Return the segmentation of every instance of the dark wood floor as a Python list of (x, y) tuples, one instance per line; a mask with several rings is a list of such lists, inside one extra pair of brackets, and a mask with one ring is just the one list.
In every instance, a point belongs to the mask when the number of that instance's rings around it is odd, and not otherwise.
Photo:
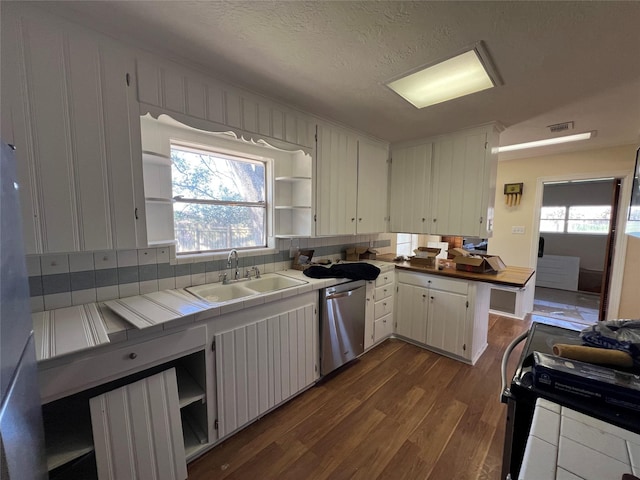
[[(387, 340), (332, 378), (318, 385), (246, 428), (189, 465), (189, 479), (435, 479), (499, 479), (502, 459), (503, 433), (506, 406), (499, 402), (501, 357), (506, 345), (529, 323), (491, 315), (489, 321), (489, 346), (476, 365), (472, 367), (398, 340)], [(511, 358), (513, 365), (518, 357), (514, 353)]]

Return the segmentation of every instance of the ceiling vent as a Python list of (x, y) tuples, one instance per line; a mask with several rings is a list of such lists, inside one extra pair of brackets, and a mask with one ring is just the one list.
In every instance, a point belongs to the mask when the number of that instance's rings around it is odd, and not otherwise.
[(574, 129), (574, 123), (572, 120), (571, 122), (567, 122), (555, 124), (547, 126), (549, 129), (551, 133), (557, 133), (572, 130)]

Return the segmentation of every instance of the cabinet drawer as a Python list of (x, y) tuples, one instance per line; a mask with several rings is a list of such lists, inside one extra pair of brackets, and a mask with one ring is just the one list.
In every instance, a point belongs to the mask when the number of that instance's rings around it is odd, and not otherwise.
[(374, 326), (374, 344), (381, 340), (391, 335), (393, 331), (392, 317), (391, 313), (375, 321)]
[(385, 272), (380, 274), (377, 278), (375, 282), (376, 287), (379, 287), (388, 284), (392, 283), (394, 280), (394, 271), (388, 271), (390, 272)]
[(430, 275), (411, 272), (400, 272), (398, 278), (398, 282), (425, 288), (439, 290), (466, 295), (468, 292), (468, 281), (446, 278), (442, 276), (434, 275)]
[(86, 389), (151, 367), (203, 348), (206, 342), (206, 324), (144, 342), (126, 345), (103, 353), (76, 358), (69, 363), (64, 364), (48, 369), (41, 369), (39, 373), (40, 391), (43, 404)]
[(383, 286), (375, 288), (375, 301), (379, 301), (392, 296), (393, 294), (393, 284), (388, 284)]
[(392, 297), (379, 301), (375, 303), (375, 307), (374, 314), (376, 320), (392, 312), (393, 310), (393, 298)]

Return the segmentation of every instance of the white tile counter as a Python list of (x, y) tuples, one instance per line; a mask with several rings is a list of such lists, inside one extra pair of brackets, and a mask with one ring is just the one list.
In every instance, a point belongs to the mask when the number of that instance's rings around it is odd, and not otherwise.
[(520, 480), (620, 480), (625, 473), (640, 475), (640, 435), (634, 433), (543, 399), (538, 398), (519, 477)]
[[(317, 279), (306, 277), (302, 271), (290, 269), (275, 273), (305, 281), (305, 284), (262, 294), (214, 304), (201, 299), (182, 289), (168, 290), (103, 302), (93, 303), (35, 313), (32, 316), (34, 323), (34, 330), (39, 362), (96, 347), (105, 344), (129, 340), (163, 330), (173, 329), (200, 321), (319, 289), (350, 281), (343, 278), (329, 278)], [(385, 262), (367, 261), (380, 268), (382, 272), (394, 270), (394, 265)]]

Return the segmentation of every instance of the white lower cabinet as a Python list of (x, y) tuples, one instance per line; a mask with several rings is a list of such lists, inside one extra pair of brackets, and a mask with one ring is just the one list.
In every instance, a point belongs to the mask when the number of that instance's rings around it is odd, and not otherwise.
[(89, 400), (98, 475), (100, 479), (133, 479), (137, 478), (152, 479), (182, 480), (187, 478), (186, 461), (179, 406), (178, 387), (175, 367), (95, 397)]
[(218, 333), (214, 335), (218, 413), (218, 437), (222, 438), (242, 427), (314, 383), (317, 378), (318, 334), (317, 301)]
[(39, 376), (41, 392), (47, 463), (50, 479), (118, 479), (141, 478), (174, 480), (186, 478), (186, 462), (205, 449), (212, 442), (207, 433), (209, 402), (216, 402), (207, 395), (206, 375), (207, 355), (205, 351), (206, 327), (202, 325), (146, 341), (105, 348), (101, 353), (83, 352), (48, 368), (56, 359), (40, 366)]
[(489, 285), (479, 282), (446, 278), (438, 276), (403, 271), (398, 273), (397, 304), (395, 314), (395, 331), (397, 335), (424, 345), (437, 352), (474, 364), (487, 347)]

